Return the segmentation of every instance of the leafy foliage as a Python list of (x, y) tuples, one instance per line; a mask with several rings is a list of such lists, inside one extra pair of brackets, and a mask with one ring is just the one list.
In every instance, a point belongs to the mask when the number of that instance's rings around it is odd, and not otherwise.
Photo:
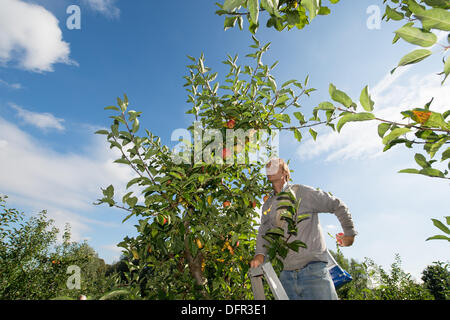
[(422, 275), (422, 279), (424, 282), (425, 287), (429, 290), (436, 300), (450, 300), (450, 272), (448, 263), (444, 264), (445, 263), (439, 261), (437, 262), (433, 262), (433, 264), (428, 266), (423, 270)]
[[(275, 270), (278, 273), (283, 270), (283, 260), (287, 255), (290, 250), (298, 252), (299, 247), (306, 248), (306, 244), (298, 240), (290, 241), (291, 236), (297, 235), (298, 229), (297, 225), (311, 216), (308, 214), (299, 215), (298, 210), (301, 200), (302, 199), (296, 199), (294, 195), (290, 192), (281, 192), (277, 194), (277, 200), (280, 201), (276, 209), (278, 215), (279, 215), (280, 224), (281, 225), (267, 231), (263, 238), (267, 240), (269, 244), (268, 251), (269, 258), (272, 263)], [(286, 225), (287, 234), (286, 235), (282, 225), (283, 221)]]
[[(48, 219), (46, 210), (28, 218), (16, 209), (6, 208), (6, 197), (0, 197), (0, 271), (0, 299), (10, 300), (17, 299), (33, 299), (37, 300), (53, 298), (57, 296), (63, 296), (76, 297), (81, 294), (100, 294), (110, 289), (113, 284), (111, 279), (105, 278), (106, 266), (103, 260), (98, 258), (94, 250), (85, 243), (70, 242), (70, 229), (67, 225), (63, 237), (63, 244), (57, 244), (57, 237), (59, 230), (53, 226), (53, 220)], [(68, 279), (67, 268), (72, 265), (77, 265), (81, 271), (81, 289), (69, 289), (66, 284)]]
[[(425, 240), (437, 240), (437, 239), (441, 240), (445, 240), (450, 241), (450, 229), (445, 224), (440, 221), (436, 219), (430, 219), (432, 220), (435, 227), (436, 227), (446, 234), (447, 234), (447, 236), (443, 235), (436, 235), (428, 238)], [(447, 225), (450, 226), (450, 216), (446, 216), (448, 217), (445, 217)]]
[[(432, 292), (426, 284), (422, 285), (413, 280), (410, 274), (402, 270), (401, 265), (401, 259), (399, 255), (396, 255), (389, 271), (385, 270), (371, 259), (366, 257), (363, 262), (359, 262), (353, 259), (347, 260), (337, 245), (337, 252), (330, 251), (338, 264), (352, 275), (353, 280), (337, 290), (337, 294), (341, 300), (430, 300), (434, 299)], [(442, 292), (440, 286), (437, 291)]]
[[(225, 0), (223, 4), (216, 3), (220, 9), (215, 13), (219, 15), (225, 15), (224, 30), (235, 26), (237, 22), (240, 29), (243, 30), (244, 20), (245, 16), (249, 23), (249, 30), (254, 34), (259, 27), (261, 19), (260, 14), (266, 13), (270, 16), (266, 23), (267, 28), (274, 28), (279, 31), (293, 28), (302, 29), (307, 25), (318, 15), (327, 15), (331, 12), (329, 7), (322, 5), (323, 0)], [(328, 0), (332, 5), (340, 1), (338, 0)]]

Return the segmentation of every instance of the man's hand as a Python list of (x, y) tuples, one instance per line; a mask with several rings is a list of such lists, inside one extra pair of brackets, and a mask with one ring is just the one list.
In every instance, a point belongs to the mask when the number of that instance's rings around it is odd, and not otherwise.
[(345, 247), (350, 246), (353, 244), (355, 236), (346, 236), (342, 233), (338, 233), (340, 234), (336, 234), (336, 239), (338, 243), (341, 247)]
[(256, 268), (261, 264), (264, 262), (264, 255), (259, 254), (255, 256), (253, 260), (251, 260), (250, 265), (251, 268)]

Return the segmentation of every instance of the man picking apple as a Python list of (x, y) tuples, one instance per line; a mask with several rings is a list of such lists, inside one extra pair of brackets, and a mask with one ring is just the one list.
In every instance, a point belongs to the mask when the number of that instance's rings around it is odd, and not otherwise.
[(297, 236), (291, 237), (290, 241), (299, 240), (306, 244), (307, 248), (299, 248), (298, 252), (291, 250), (283, 261), (284, 269), (280, 275), (280, 280), (290, 300), (338, 300), (333, 282), (327, 268), (327, 251), (326, 244), (319, 221), (318, 214), (324, 212), (334, 213), (337, 217), (344, 232), (337, 237), (340, 246), (349, 246), (353, 244), (356, 233), (349, 209), (341, 200), (322, 191), (317, 190), (309, 186), (299, 184), (289, 185), (290, 172), (286, 163), (280, 158), (269, 160), (266, 166), (266, 173), (269, 180), (272, 184), (273, 190), (269, 197), (264, 203), (262, 209), (261, 223), (258, 232), (254, 259), (250, 263), (250, 267), (257, 267), (263, 262), (268, 250), (268, 243), (263, 237), (267, 230), (280, 226), (284, 228), (286, 233), (286, 227), (281, 224), (276, 212), (278, 201), (276, 195), (283, 191), (294, 192), (297, 199), (301, 198), (298, 215), (309, 213), (311, 217), (297, 224)]

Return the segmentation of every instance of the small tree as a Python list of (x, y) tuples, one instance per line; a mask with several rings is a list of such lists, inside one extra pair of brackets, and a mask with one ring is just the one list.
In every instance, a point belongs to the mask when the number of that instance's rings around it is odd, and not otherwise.
[(437, 262), (433, 262), (433, 264), (428, 266), (423, 270), (422, 275), (422, 279), (424, 282), (425, 287), (429, 290), (436, 300), (446, 300), (450, 299), (450, 272), (448, 263), (444, 264), (445, 263), (439, 261)]
[(373, 299), (380, 300), (431, 300), (433, 297), (426, 288), (414, 281), (409, 273), (407, 273), (401, 269), (401, 257), (396, 253), (395, 259), (391, 266), (391, 270), (389, 272), (385, 271), (382, 267), (377, 265), (371, 259), (366, 259), (366, 263), (374, 272), (373, 277), (375, 278), (376, 285), (373, 291)]
[[(134, 238), (127, 237), (119, 244), (128, 256), (129, 282), (137, 284), (145, 279), (147, 290), (142, 295), (151, 298), (190, 298), (243, 299), (252, 297), (248, 275), (249, 262), (253, 255), (256, 235), (256, 207), (260, 206), (260, 197), (271, 190), (267, 180), (260, 172), (266, 162), (260, 160), (250, 161), (251, 154), (264, 151), (262, 146), (267, 146), (267, 158), (273, 151), (269, 141), (276, 129), (281, 129), (284, 123), (290, 123), (291, 119), (285, 112), (289, 107), (300, 108), (300, 99), (315, 89), (307, 88), (308, 76), (304, 82), (290, 80), (278, 86), (271, 72), (277, 64), (267, 65), (262, 62), (262, 56), (268, 49), (270, 44), (261, 45), (253, 36), (255, 52), (246, 55), (254, 60), (254, 65), (237, 65), (237, 57), (228, 56), (224, 63), (231, 68), (222, 85), (215, 81), (219, 75), (206, 66), (203, 55), (198, 59), (190, 57), (189, 75), (185, 76), (189, 102), (193, 107), (186, 112), (196, 117), (193, 125), (188, 128), (188, 137), (184, 137), (183, 152), (172, 153), (167, 146), (162, 145), (160, 139), (147, 130), (144, 137), (138, 136), (140, 112), (128, 108), (128, 98), (118, 99), (118, 106), (109, 106), (104, 109), (116, 111), (110, 130), (100, 130), (96, 133), (106, 135), (111, 148), (118, 148), (122, 156), (114, 162), (130, 166), (137, 175), (126, 185), (139, 187), (142, 198), (141, 202), (132, 190), (122, 197), (123, 206), (114, 199), (114, 188), (112, 184), (103, 190), (104, 197), (95, 204), (103, 203), (128, 211), (125, 220), (134, 215), (140, 218), (137, 228), (139, 235)], [(274, 239), (279, 244), (270, 252), (286, 256), (287, 250), (297, 250), (301, 244), (295, 242), (289, 246), (287, 242)], [(296, 111), (294, 116), (304, 120), (303, 113)], [(285, 219), (292, 220), (296, 218), (287, 214)], [(200, 136), (200, 145), (196, 144), (196, 136)], [(299, 131), (292, 130), (296, 136)]]

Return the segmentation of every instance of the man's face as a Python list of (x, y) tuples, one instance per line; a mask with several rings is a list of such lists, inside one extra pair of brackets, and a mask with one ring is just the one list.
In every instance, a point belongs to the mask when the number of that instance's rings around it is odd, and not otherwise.
[(269, 181), (272, 182), (276, 181), (281, 180), (283, 176), (283, 172), (282, 167), (280, 164), (280, 160), (278, 159), (277, 159), (269, 162), (266, 166), (266, 174)]

